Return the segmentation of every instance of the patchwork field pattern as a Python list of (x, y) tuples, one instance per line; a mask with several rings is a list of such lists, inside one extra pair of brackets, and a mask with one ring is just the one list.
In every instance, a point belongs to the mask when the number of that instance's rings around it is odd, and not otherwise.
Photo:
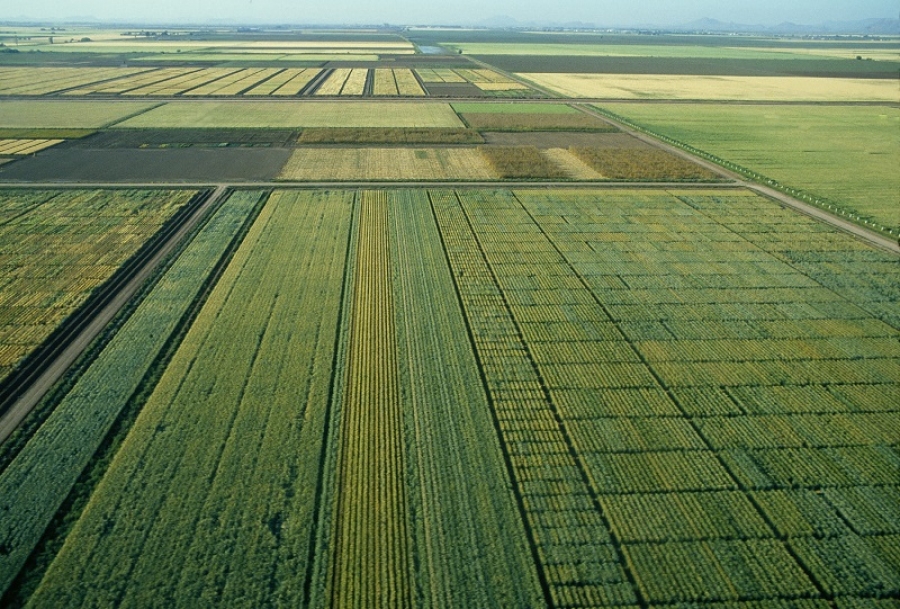
[[(0, 95), (50, 95), (61, 94), (69, 96), (100, 95), (148, 96), (165, 97), (177, 96), (208, 97), (274, 95), (289, 95), (312, 94), (322, 96), (426, 96), (421, 82), (427, 84), (461, 83), (474, 86), (476, 91), (492, 97), (521, 97), (536, 93), (527, 85), (489, 69), (409, 68), (379, 68), (372, 70), (374, 86), (371, 92), (366, 89), (369, 68), (334, 68), (315, 91), (304, 91), (305, 86), (322, 72), (322, 68), (257, 68), (184, 66), (164, 68), (0, 68)], [(292, 58), (303, 60), (302, 56), (267, 55), (262, 53), (235, 55), (231, 60), (278, 61)], [(329, 61), (376, 61), (378, 56), (318, 56), (306, 58), (322, 65)], [(228, 61), (230, 57), (224, 54), (200, 55), (193, 53), (177, 57), (182, 62)], [(292, 86), (277, 89), (292, 80)]]
[(144, 605), (158, 598), (190, 606), (212, 595), (225, 604), (448, 606), (646, 606), (685, 603), (741, 603), (861, 606), (900, 596), (898, 444), (900, 293), (891, 273), (897, 258), (748, 192), (733, 190), (519, 190), (274, 191), (156, 385), (133, 429), (30, 600), (35, 606)]
[(144, 69), (136, 68), (50, 68), (39, 67), (31, 68), (1, 67), (0, 72), (0, 95), (41, 95), (58, 92), (92, 83), (96, 83), (123, 78), (142, 73)]
[[(170, 340), (179, 330), (179, 324), (205, 284), (208, 277), (253, 210), (262, 193), (253, 191), (236, 194), (228, 199), (161, 278), (88, 369), (77, 381), (23, 448), (12, 464), (0, 473), (0, 506), (5, 516), (0, 528), (0, 535), (5, 551), (0, 559), (0, 588), (5, 590), (39, 542), (47, 527), (102, 443), (105, 436), (131, 402), (131, 398)], [(44, 466), (49, 458), (55, 467)]]
[(195, 191), (85, 191), (2, 190), (0, 194), (0, 278), (3, 288), (0, 293), (0, 380), (5, 379), (22, 359), (30, 353), (85, 301), (93, 290), (104, 282), (160, 228), (170, 216), (190, 200)]
[[(465, 127), (448, 104), (437, 103), (366, 102), (350, 100), (338, 102), (329, 101), (289, 104), (278, 102), (255, 101), (238, 104), (221, 101), (198, 101), (191, 102), (172, 102), (123, 122), (118, 126), (133, 128), (276, 128), (311, 127), (403, 127), (424, 128), (439, 127), (460, 128)], [(0, 124), (2, 124), (3, 112), (0, 106)]]

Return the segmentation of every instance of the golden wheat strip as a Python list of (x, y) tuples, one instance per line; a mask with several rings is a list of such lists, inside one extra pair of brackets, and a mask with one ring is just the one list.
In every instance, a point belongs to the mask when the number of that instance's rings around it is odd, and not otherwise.
[(337, 508), (335, 515), (328, 596), (332, 607), (412, 607), (414, 603), (413, 567), (409, 537), (408, 509), (404, 486), (404, 447), (391, 276), (387, 194), (382, 191), (361, 193), (358, 256), (352, 304), (346, 386), (341, 405), (341, 423), (337, 478)]
[(33, 140), (26, 146), (21, 148), (12, 154), (21, 155), (25, 155), (32, 154), (45, 149), (56, 145), (64, 141), (60, 139), (52, 139), (50, 140)]
[(345, 82), (340, 94), (343, 96), (361, 96), (364, 94), (368, 73), (368, 69), (361, 68), (363, 69), (352, 69)]
[(425, 93), (411, 69), (395, 69), (394, 72), (398, 94), (406, 96), (424, 96)]
[(394, 96), (398, 95), (398, 90), (394, 75), (395, 71), (390, 69), (376, 69), (374, 75), (374, 81), (373, 94), (377, 96)]
[(335, 96), (339, 95), (352, 71), (351, 69), (340, 68), (334, 70), (315, 92), (315, 95), (326, 96)]

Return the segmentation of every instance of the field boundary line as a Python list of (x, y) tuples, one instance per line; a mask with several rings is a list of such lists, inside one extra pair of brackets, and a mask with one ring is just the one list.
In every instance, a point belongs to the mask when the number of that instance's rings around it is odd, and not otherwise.
[[(573, 104), (579, 110), (609, 123), (644, 142), (698, 164), (724, 177), (732, 180), (749, 190), (810, 217), (829, 224), (844, 232), (851, 234), (883, 249), (900, 255), (900, 238), (894, 240), (880, 232), (870, 229), (832, 213), (821, 207), (790, 195), (797, 194), (819, 201), (813, 197), (795, 189), (783, 185), (762, 175), (731, 162), (640, 126), (624, 118), (604, 110), (591, 108), (582, 104)], [(756, 181), (753, 176), (766, 180), (767, 183)]]
[[(722, 467), (736, 487), (747, 499), (769, 528), (772, 537), (781, 541), (784, 548), (815, 587), (823, 599), (834, 600), (827, 595), (823, 586), (787, 542), (787, 537), (779, 534), (778, 529), (754, 497), (751, 489), (742, 484), (739, 478), (721, 455), (723, 451), (716, 450), (695, 420), (694, 416), (689, 415), (670, 387), (633, 341), (619, 325), (604, 302), (594, 291), (581, 273), (560, 248), (554, 238), (549, 235), (524, 203), (513, 193), (514, 198), (562, 260), (578, 280), (603, 313), (614, 324), (616, 331), (632, 352), (680, 412), (682, 417), (702, 441), (708, 451)], [(623, 556), (623, 564), (632, 567), (631, 561), (627, 559), (621, 543), (606, 516), (601, 509), (601, 514), (619, 553)], [(643, 592), (636, 579), (632, 581), (636, 590)], [(593, 494), (597, 492), (587, 477), (587, 483)], [(630, 578), (634, 577), (629, 568), (625, 570)], [(559, 418), (561, 428), (563, 423), (554, 407), (554, 412)], [(752, 244), (755, 248), (760, 249), (756, 244)], [(678, 200), (683, 204), (687, 205), (684, 201)], [(668, 494), (673, 491), (663, 491)]]
[(109, 300), (91, 315), (86, 325), (80, 328), (61, 351), (51, 356), (51, 361), (42, 363), (43, 371), (27, 383), (27, 387), (19, 393), (0, 417), (0, 443), (5, 441), (59, 379), (63, 377), (72, 365), (131, 299), (167, 256), (172, 253), (183, 240), (229, 190), (225, 185), (220, 185), (178, 225), (174, 232), (141, 265), (125, 283), (116, 287)]
[[(432, 217), (440, 237), (441, 246), (450, 274), (461, 315), (478, 371), (479, 377), (489, 408), (491, 418), (501, 451), (511, 491), (514, 497), (535, 568), (542, 594), (548, 607), (553, 607), (551, 590), (546, 571), (540, 558), (537, 541), (526, 510), (520, 483), (515, 474), (515, 468), (507, 445), (503, 439), (503, 433), (492, 394), (487, 379), (482, 355), (479, 351), (471, 323), (454, 269), (440, 220), (439, 220), (430, 190), (428, 196)], [(452, 195), (466, 221), (465, 225), (473, 239), (476, 239), (469, 220), (456, 192), (452, 190)], [(486, 267), (488, 263), (479, 244), (478, 255)]]

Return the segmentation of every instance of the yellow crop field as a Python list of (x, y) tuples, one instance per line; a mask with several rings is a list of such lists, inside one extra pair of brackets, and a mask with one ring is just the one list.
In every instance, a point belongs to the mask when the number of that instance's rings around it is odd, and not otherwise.
[(0, 69), (0, 95), (42, 95), (101, 81), (138, 74), (147, 70), (138, 68), (46, 68), (42, 67), (32, 68), (17, 68)]
[(50, 147), (60, 143), (65, 140), (57, 139), (0, 139), (0, 155), (8, 155), (15, 156), (31, 154)]
[(339, 149), (297, 149), (282, 170), (280, 178), (286, 180), (310, 181), (325, 180), (486, 180), (498, 178), (476, 148), (343, 148)]
[(316, 90), (314, 94), (318, 96), (337, 96), (339, 95), (352, 71), (352, 69), (340, 68), (334, 70), (322, 84)]
[(192, 90), (185, 92), (185, 95), (192, 96), (221, 95), (235, 95), (274, 74), (280, 70), (273, 68), (264, 69), (256, 68), (239, 71)]
[(426, 95), (411, 69), (393, 69), (398, 91), (401, 96), (422, 96)]
[(359, 243), (351, 317), (346, 390), (343, 397), (336, 491), (338, 504), (332, 534), (334, 539), (330, 559), (332, 576), (326, 593), (334, 607), (374, 607), (390, 598), (392, 607), (413, 607), (415, 573), (403, 471), (405, 462), (403, 404), (400, 386), (392, 282), (393, 275), (388, 214), (388, 192), (368, 191), (363, 194), (359, 207)]
[(194, 72), (200, 68), (167, 68), (169, 69), (152, 70), (106, 82), (97, 83), (66, 92), (65, 95), (82, 95), (94, 93), (119, 94), (131, 90), (151, 85)]
[(168, 96), (175, 95), (217, 80), (238, 72), (238, 68), (209, 68), (195, 71), (147, 86), (125, 92), (124, 95), (133, 96)]
[(397, 85), (394, 74), (394, 70), (388, 69), (376, 69), (374, 73), (374, 81), (373, 94), (377, 96), (394, 96), (398, 95)]
[(600, 180), (605, 179), (605, 176), (594, 169), (566, 149), (558, 148), (553, 148), (540, 151), (542, 155), (564, 171), (570, 178), (578, 180)]
[[(188, 102), (170, 102), (119, 124), (116, 127), (139, 128), (242, 128), (265, 127), (277, 128), (312, 127), (364, 127), (465, 128), (449, 103), (359, 101), (353, 100), (321, 102), (300, 102), (248, 101), (237, 104), (226, 101), (207, 101), (196, 100)], [(3, 124), (5, 105), (0, 105), (0, 126), (21, 126)]]
[(246, 91), (243, 95), (256, 96), (266, 96), (270, 95), (276, 90), (298, 75), (304, 72), (306, 69), (285, 69), (280, 71), (276, 74)]
[(423, 96), (426, 95), (411, 69), (376, 69), (373, 94), (377, 96)]
[(614, 99), (676, 99), (788, 101), (809, 101), (813, 102), (846, 101), (897, 102), (897, 80), (796, 77), (755, 77), (733, 76), (567, 74), (526, 73), (521, 75), (535, 83), (567, 96), (576, 97)]
[(320, 74), (321, 70), (318, 68), (308, 68), (296, 71), (289, 71), (294, 74), (289, 80), (272, 92), (272, 96), (294, 96), (298, 94), (315, 78)]
[(361, 96), (364, 94), (368, 73), (368, 69), (352, 69), (345, 82), (343, 87), (340, 92), (341, 96)]

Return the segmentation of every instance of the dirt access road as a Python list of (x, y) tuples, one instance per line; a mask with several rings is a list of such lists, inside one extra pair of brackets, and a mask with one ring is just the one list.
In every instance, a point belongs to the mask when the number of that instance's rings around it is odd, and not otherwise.
[(214, 191), (172, 234), (169, 238), (118, 291), (112, 299), (93, 314), (91, 320), (67, 345), (52, 361), (45, 363), (43, 370), (16, 398), (0, 418), (0, 443), (6, 440), (43, 397), (129, 301), (167, 256), (172, 253), (210, 209), (216, 205), (229, 189), (224, 185), (219, 185)]

